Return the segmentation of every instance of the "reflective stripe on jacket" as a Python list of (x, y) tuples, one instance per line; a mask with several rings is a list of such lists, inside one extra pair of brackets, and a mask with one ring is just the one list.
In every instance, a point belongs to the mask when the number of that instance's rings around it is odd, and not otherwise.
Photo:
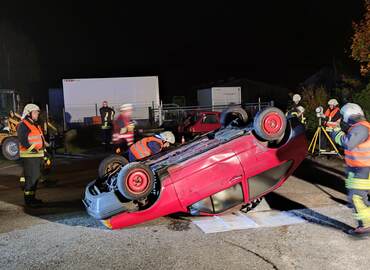
[(345, 150), (345, 161), (348, 166), (353, 167), (370, 167), (370, 123), (366, 121), (361, 121), (352, 126), (349, 130), (349, 134), (350, 133), (352, 128), (359, 125), (362, 125), (368, 128), (369, 133), (368, 138), (366, 141), (358, 145), (354, 148), (350, 150)]
[(340, 121), (340, 119), (334, 122), (332, 122), (333, 117), (338, 113), (339, 113), (340, 109), (337, 107), (332, 110), (330, 110), (330, 108), (326, 110), (325, 115), (328, 119), (328, 120), (325, 124), (325, 126), (333, 128), (337, 127)]
[(149, 156), (152, 155), (152, 152), (148, 145), (148, 143), (153, 142), (155, 142), (159, 144), (161, 149), (163, 148), (163, 144), (162, 140), (155, 137), (146, 137), (148, 138), (144, 138), (141, 140), (132, 145), (129, 150), (134, 156), (137, 160), (139, 160)]
[[(22, 158), (39, 157), (43, 157), (44, 155), (44, 149), (43, 151), (44, 143), (44, 139), (42, 131), (40, 127), (41, 126), (31, 124), (26, 120), (22, 120), (23, 123), (27, 126), (30, 131), (28, 135), (28, 141), (31, 146), (28, 148), (24, 147), (23, 145), (19, 144), (20, 156)], [(34, 148), (36, 151), (31, 152)]]

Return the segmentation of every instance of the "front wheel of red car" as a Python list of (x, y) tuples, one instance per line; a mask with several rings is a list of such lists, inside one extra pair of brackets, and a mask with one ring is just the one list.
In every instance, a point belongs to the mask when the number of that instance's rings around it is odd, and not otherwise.
[(146, 198), (151, 192), (154, 186), (154, 176), (152, 172), (149, 167), (145, 165), (138, 162), (134, 162), (128, 164), (122, 168), (118, 175), (117, 180), (117, 187), (119, 191), (122, 195), (128, 199), (133, 200), (138, 200)]
[(255, 116), (253, 125), (255, 133), (264, 140), (269, 141), (273, 141), (281, 139), (285, 132), (287, 124), (286, 118), (284, 114), (280, 109), (273, 107), (269, 107), (257, 113), (257, 115)]

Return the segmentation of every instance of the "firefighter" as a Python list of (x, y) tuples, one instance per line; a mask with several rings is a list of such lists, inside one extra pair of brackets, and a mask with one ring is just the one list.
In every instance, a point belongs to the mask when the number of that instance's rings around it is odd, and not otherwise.
[(135, 126), (132, 120), (133, 107), (132, 104), (124, 104), (120, 106), (120, 113), (116, 119), (113, 124), (113, 130), (112, 141), (116, 148), (116, 153), (118, 154), (123, 151), (125, 151), (133, 144), (134, 140), (134, 132)]
[(294, 116), (298, 118), (301, 123), (305, 125), (306, 123), (306, 117), (305, 119), (304, 114), (305, 110), (303, 106), (297, 106), (294, 111), (291, 111), (289, 112), (291, 116)]
[[(321, 116), (320, 116), (323, 120), (323, 125), (325, 129), (329, 136), (332, 136), (330, 135), (333, 131), (337, 131), (340, 130), (340, 125), (341, 117), (338, 101), (335, 99), (330, 99), (328, 102), (328, 107), (324, 114), (321, 113)], [(324, 152), (328, 151), (328, 140), (326, 136), (322, 136), (321, 139), (321, 149), (320, 151)], [(334, 152), (336, 151), (331, 151)]]
[(101, 127), (103, 135), (103, 144), (107, 145), (110, 144), (111, 140), (112, 132), (112, 124), (114, 119), (114, 115), (115, 113), (113, 109), (109, 107), (108, 108), (108, 103), (107, 101), (103, 101), (102, 106), (99, 111), (100, 111), (101, 121), (102, 122)]
[(44, 157), (45, 141), (42, 130), (38, 123), (40, 111), (40, 108), (34, 104), (28, 104), (24, 107), (22, 119), (17, 128), (17, 134), (20, 144), (19, 143), (20, 157), (23, 161), (24, 177), (24, 198), (26, 206), (35, 207), (42, 205), (42, 201), (35, 198), (38, 181), (41, 175), (41, 167)]
[(325, 120), (324, 125), (327, 132), (332, 132), (337, 129), (338, 130), (340, 129), (340, 125), (341, 117), (340, 110), (338, 106), (339, 104), (337, 100), (335, 99), (330, 99), (328, 102), (328, 109), (325, 111), (323, 119)]
[(154, 155), (160, 152), (164, 149), (169, 147), (170, 145), (175, 143), (175, 137), (173, 133), (169, 131), (166, 131), (154, 136), (144, 138), (132, 145), (129, 149), (128, 153), (130, 162), (143, 159), (149, 156)]
[(370, 233), (370, 203), (368, 199), (368, 193), (370, 190), (370, 123), (365, 119), (363, 111), (359, 105), (352, 103), (348, 103), (342, 107), (340, 111), (343, 118), (343, 122), (347, 125), (348, 129), (343, 131), (334, 131), (332, 137), (338, 145), (344, 148), (345, 154), (345, 161), (347, 166), (346, 171), (346, 187), (348, 191), (348, 196), (349, 202), (353, 205), (355, 212), (355, 217), (358, 221), (359, 224), (357, 228), (350, 231), (349, 233), (357, 235), (368, 233)]

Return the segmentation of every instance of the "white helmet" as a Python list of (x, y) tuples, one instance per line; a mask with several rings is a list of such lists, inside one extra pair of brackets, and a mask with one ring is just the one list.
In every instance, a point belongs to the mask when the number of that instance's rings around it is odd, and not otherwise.
[(361, 116), (364, 117), (364, 113), (360, 106), (358, 104), (352, 103), (347, 103), (341, 108), (340, 113), (341, 113), (343, 117), (343, 121), (347, 123), (349, 119), (357, 116)]
[(176, 143), (175, 142), (175, 137), (173, 133), (169, 131), (165, 131), (159, 134), (160, 139), (161, 139), (166, 142), (168, 142), (172, 144)]
[(293, 98), (293, 103), (294, 101), (297, 105), (301, 100), (301, 96), (298, 94), (294, 94), (292, 100)]
[(22, 116), (22, 120), (23, 119), (33, 111), (40, 111), (39, 105), (38, 107), (36, 104), (27, 104), (24, 108)]
[(303, 106), (297, 106), (297, 108), (295, 109), (297, 109), (299, 113), (304, 113), (305, 110)]
[(328, 105), (338, 106), (339, 103), (338, 102), (336, 99), (331, 99), (328, 101)]
[(133, 110), (133, 105), (131, 104), (122, 104), (120, 107), (120, 111)]

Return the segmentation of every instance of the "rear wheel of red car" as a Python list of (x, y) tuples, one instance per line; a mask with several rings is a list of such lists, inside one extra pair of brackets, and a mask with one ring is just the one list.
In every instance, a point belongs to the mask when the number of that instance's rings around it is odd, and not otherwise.
[(117, 171), (128, 163), (127, 159), (122, 156), (118, 155), (111, 155), (102, 160), (99, 165), (98, 172), (99, 177), (102, 178), (111, 174), (112, 173), (117, 172)]
[(242, 125), (246, 124), (248, 120), (248, 116), (247, 112), (243, 109), (239, 107), (231, 107), (221, 113), (220, 121), (222, 127), (225, 127), (232, 123), (235, 120), (236, 125)]
[(138, 200), (146, 198), (151, 192), (153, 188), (154, 184), (154, 176), (152, 172), (149, 167), (145, 165), (138, 162), (134, 162), (128, 164), (122, 168), (118, 175), (117, 180), (117, 186), (119, 191), (122, 195), (128, 199), (133, 200)]
[(284, 114), (280, 109), (274, 107), (270, 107), (261, 111), (255, 116), (253, 125), (255, 133), (261, 138), (268, 141), (272, 141), (280, 139), (284, 134), (286, 129), (287, 123), (286, 118)]

